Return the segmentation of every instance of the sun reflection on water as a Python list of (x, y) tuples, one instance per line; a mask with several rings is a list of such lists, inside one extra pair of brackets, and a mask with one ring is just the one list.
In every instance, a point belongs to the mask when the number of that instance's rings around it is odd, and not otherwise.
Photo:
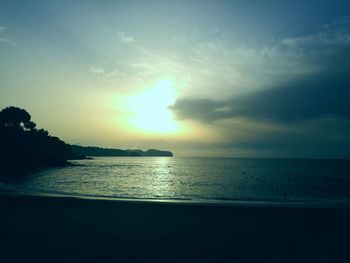
[(164, 157), (160, 157), (155, 159), (154, 169), (153, 172), (152, 181), (150, 186), (155, 196), (160, 197), (162, 197), (172, 195), (173, 185), (173, 174), (171, 166), (171, 162), (170, 158)]

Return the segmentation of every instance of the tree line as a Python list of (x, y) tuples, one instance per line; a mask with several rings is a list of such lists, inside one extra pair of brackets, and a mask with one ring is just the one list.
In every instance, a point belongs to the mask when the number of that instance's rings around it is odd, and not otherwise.
[(0, 111), (0, 151), (1, 177), (11, 177), (15, 175), (20, 175), (25, 174), (32, 170), (40, 167), (62, 165), (66, 165), (68, 159), (73, 159), (80, 158), (72, 151), (72, 147), (68, 144), (56, 137), (49, 135), (48, 131), (36, 128), (36, 123), (32, 121), (31, 116), (26, 110), (13, 106), (9, 106)]

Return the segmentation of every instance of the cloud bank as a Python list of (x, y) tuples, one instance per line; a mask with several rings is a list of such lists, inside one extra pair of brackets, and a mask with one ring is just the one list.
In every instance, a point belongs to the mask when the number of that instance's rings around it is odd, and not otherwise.
[[(291, 156), (346, 156), (350, 153), (349, 149), (350, 145), (350, 109), (349, 105), (350, 91), (350, 32), (348, 19), (342, 19), (330, 24), (319, 32), (310, 35), (295, 37), (283, 38), (274, 46), (266, 49), (266, 56), (282, 56), (296, 58), (294, 68), (307, 69), (294, 74), (285, 74), (283, 69), (275, 71), (273, 64), (265, 69), (269, 77), (276, 74), (276, 79), (271, 81), (269, 85), (235, 94), (227, 93), (225, 98), (220, 99), (204, 96), (196, 96), (180, 97), (170, 108), (178, 120), (191, 120), (221, 131), (225, 139), (222, 147), (226, 148), (261, 151), (269, 152), (272, 157), (278, 155), (285, 156), (287, 151)], [(227, 90), (236, 89), (234, 85), (225, 87)]]

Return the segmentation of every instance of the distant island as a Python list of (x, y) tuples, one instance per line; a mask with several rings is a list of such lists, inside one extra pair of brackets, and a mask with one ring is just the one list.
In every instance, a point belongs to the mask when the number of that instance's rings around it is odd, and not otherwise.
[(146, 151), (138, 150), (124, 150), (120, 149), (104, 148), (88, 146), (85, 146), (71, 145), (73, 151), (76, 155), (83, 156), (111, 156), (132, 157), (173, 157), (173, 153), (169, 151), (165, 151), (153, 149), (150, 149)]
[(0, 159), (1, 171), (0, 178), (13, 178), (19, 175), (24, 175), (28, 174), (34, 170), (40, 168), (69, 165), (68, 160), (80, 159), (84, 159), (88, 156), (131, 156), (135, 157), (150, 156), (165, 156), (170, 157), (174, 155), (171, 152), (152, 149), (146, 151), (138, 150), (127, 150), (113, 149), (94, 147), (87, 147), (75, 145), (71, 145), (66, 143), (57, 137), (51, 136), (45, 129), (36, 129), (36, 124), (31, 120), (31, 116), (26, 110), (13, 106), (9, 106), (0, 111)]

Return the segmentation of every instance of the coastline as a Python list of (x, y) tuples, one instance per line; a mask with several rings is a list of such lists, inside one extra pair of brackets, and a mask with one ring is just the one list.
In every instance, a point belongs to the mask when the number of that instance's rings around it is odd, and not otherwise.
[(142, 203), (161, 203), (179, 205), (211, 206), (253, 207), (257, 207), (296, 208), (346, 208), (350, 209), (350, 200), (346, 199), (336, 200), (327, 200), (323, 199), (313, 200), (251, 200), (239, 199), (235, 200), (229, 199), (172, 199), (152, 198), (154, 199), (146, 198), (133, 198), (110, 196), (96, 195), (71, 194), (48, 192), (42, 192), (20, 191), (16, 188), (12, 188), (7, 185), (7, 189), (1, 187), (1, 182), (0, 184), (0, 196), (26, 197), (28, 198), (32, 197), (55, 198), (89, 200), (115, 202)]
[(0, 205), (2, 212), (0, 216), (2, 243), (1, 258), (6, 258), (8, 262), (32, 261), (39, 262), (297, 262), (342, 262), (350, 260), (347, 250), (347, 241), (350, 234), (350, 209), (338, 207), (300, 207), (217, 205), (180, 202), (156, 202), (112, 200), (94, 200), (86, 198), (6, 195), (0, 193)]
[[(162, 203), (169, 203), (183, 205), (193, 205), (216, 206), (250, 207), (282, 207), (286, 208), (290, 207), (303, 208), (350, 208), (350, 199), (347, 198), (343, 199), (287, 199), (280, 200), (266, 199), (231, 199), (223, 198), (201, 199), (179, 198), (144, 198), (119, 196), (99, 195), (95, 195), (79, 194), (59, 192), (45, 191), (41, 192), (18, 188), (11, 183), (17, 180), (22, 180), (25, 178), (21, 178), (16, 178), (11, 181), (0, 181), (0, 196), (5, 195), (5, 196), (34, 197), (42, 197), (63, 198), (89, 200), (96, 200), (118, 202), (129, 202)], [(75, 164), (71, 163), (67, 166), (74, 166)]]

